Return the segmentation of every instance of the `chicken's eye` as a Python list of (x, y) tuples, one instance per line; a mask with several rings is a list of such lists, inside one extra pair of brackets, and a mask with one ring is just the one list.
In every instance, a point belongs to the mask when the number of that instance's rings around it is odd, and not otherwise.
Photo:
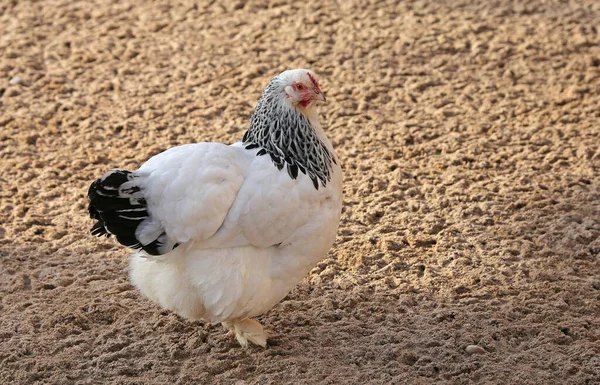
[(297, 84), (296, 87), (297, 90), (300, 91), (304, 90), (304, 88), (305, 88), (303, 84), (299, 83), (301, 84)]

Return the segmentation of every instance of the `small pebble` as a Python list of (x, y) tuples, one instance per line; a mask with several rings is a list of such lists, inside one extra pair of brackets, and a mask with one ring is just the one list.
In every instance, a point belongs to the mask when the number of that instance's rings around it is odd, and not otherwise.
[(10, 88), (6, 93), (7, 96), (9, 97), (13, 97), (17, 96), (21, 94), (21, 91), (17, 88)]
[(483, 348), (477, 345), (468, 345), (465, 349), (467, 353), (472, 354), (482, 354), (486, 353), (486, 350)]
[(18, 85), (23, 83), (23, 79), (19, 77), (13, 77), (9, 82), (10, 85)]

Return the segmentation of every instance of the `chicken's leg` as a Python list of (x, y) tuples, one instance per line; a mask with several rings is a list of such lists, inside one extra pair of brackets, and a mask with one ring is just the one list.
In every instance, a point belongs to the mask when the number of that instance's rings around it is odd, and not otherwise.
[(230, 333), (234, 334), (237, 340), (242, 347), (248, 347), (250, 341), (251, 342), (262, 347), (266, 347), (268, 335), (264, 330), (261, 324), (257, 320), (247, 318), (242, 320), (223, 322), (222, 324), (225, 329), (229, 331), (228, 336)]

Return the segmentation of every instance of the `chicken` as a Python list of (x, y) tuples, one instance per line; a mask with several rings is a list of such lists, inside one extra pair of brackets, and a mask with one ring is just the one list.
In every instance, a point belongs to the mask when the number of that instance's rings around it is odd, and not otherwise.
[(152, 157), (136, 171), (115, 169), (93, 182), (88, 192), (90, 217), (96, 221), (91, 230), (94, 236), (114, 236), (119, 243), (136, 250), (130, 258), (130, 280), (147, 298), (187, 319), (220, 323), (233, 334), (242, 346), (247, 347), (249, 342), (265, 347), (268, 335), (254, 318), (273, 308), (327, 253), (335, 239), (342, 208), (342, 174), (338, 159), (319, 122), (316, 105), (326, 100), (312, 71), (302, 69), (284, 71), (271, 80), (260, 98), (251, 118), (249, 128), (240, 141), (231, 145), (216, 143), (197, 143), (178, 146)]

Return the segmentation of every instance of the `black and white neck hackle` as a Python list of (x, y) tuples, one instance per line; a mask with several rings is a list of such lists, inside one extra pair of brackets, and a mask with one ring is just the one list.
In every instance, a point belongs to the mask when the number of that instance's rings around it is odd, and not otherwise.
[(336, 163), (335, 157), (318, 137), (309, 119), (285, 99), (284, 92), (285, 85), (279, 77), (275, 77), (270, 82), (261, 96), (251, 118), (250, 127), (243, 137), (243, 143), (246, 149), (262, 148), (257, 152), (257, 156), (269, 155), (276, 167), (281, 171), (285, 166), (288, 173), (292, 179), (297, 179), (299, 170), (312, 180), (314, 186), (317, 190), (321, 184), (324, 188), (331, 179), (332, 169), (332, 162)]

